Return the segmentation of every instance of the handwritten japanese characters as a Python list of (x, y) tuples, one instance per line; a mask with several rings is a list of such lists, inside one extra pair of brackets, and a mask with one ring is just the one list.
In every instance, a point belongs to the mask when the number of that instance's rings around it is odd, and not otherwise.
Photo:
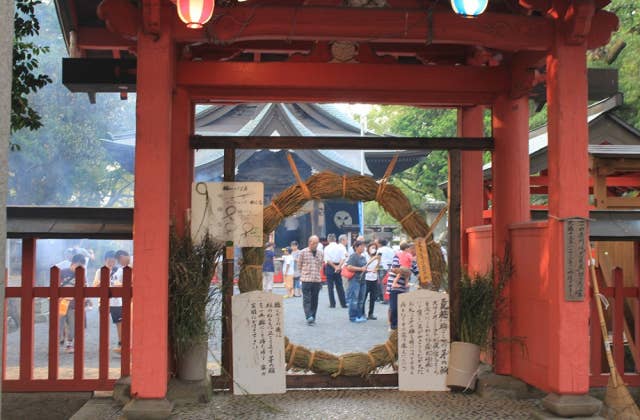
[(254, 291), (233, 296), (232, 300), (233, 346), (234, 394), (259, 394), (282, 393), (286, 392), (286, 379), (284, 345), (284, 325), (282, 297), (274, 294), (260, 291)]
[(564, 278), (565, 288), (565, 301), (583, 301), (585, 296), (585, 267), (586, 263), (585, 254), (587, 225), (587, 221), (583, 219), (568, 219), (564, 221), (565, 274)]
[(447, 391), (446, 380), (448, 365), (450, 342), (449, 319), (449, 298), (447, 294), (425, 290), (419, 290), (399, 295), (398, 302), (398, 349), (399, 389), (407, 391)]
[(193, 184), (191, 216), (191, 236), (197, 243), (207, 231), (217, 240), (224, 241), (233, 241), (234, 245), (244, 247), (262, 247), (263, 235), (263, 184), (259, 182), (233, 182), (211, 183), (198, 182)]

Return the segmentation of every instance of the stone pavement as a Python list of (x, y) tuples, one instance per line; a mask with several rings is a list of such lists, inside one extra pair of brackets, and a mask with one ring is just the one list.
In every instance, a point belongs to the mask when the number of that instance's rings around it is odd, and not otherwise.
[[(329, 308), (329, 300), (326, 285), (320, 292), (316, 323), (313, 327), (306, 324), (301, 298), (284, 298), (284, 309), (285, 333), (293, 343), (304, 346), (313, 350), (322, 350), (337, 354), (352, 352), (365, 352), (375, 345), (384, 343), (389, 336), (387, 320), (388, 305), (376, 304), (374, 310), (377, 320), (370, 320), (365, 323), (353, 323), (349, 321), (347, 309), (341, 308), (338, 302), (336, 308)], [(284, 294), (284, 289), (275, 288), (273, 293)], [(365, 315), (368, 310), (368, 300), (365, 309)]]
[[(172, 419), (196, 420), (201, 419), (298, 419), (312, 420), (345, 419), (425, 419), (443, 420), (448, 419), (490, 419), (494, 420), (507, 419), (528, 419), (540, 406), (537, 400), (486, 399), (473, 395), (445, 392), (402, 392), (390, 389), (378, 389), (376, 390), (298, 390), (279, 395), (235, 396), (229, 393), (216, 393), (208, 404), (193, 405), (174, 408)], [(71, 420), (118, 419), (121, 414), (121, 407), (111, 400), (105, 399), (94, 399)]]

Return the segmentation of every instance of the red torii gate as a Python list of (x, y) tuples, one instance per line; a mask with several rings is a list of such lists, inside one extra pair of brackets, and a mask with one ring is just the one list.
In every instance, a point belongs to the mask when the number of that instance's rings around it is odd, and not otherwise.
[[(213, 20), (201, 30), (185, 29), (168, 0), (142, 0), (140, 11), (127, 0), (104, 0), (98, 11), (110, 30), (78, 27), (75, 48), (80, 57), (84, 50), (99, 49), (115, 51), (134, 50), (137, 56), (137, 113), (134, 242), (136, 268), (134, 273), (135, 303), (133, 319), (132, 394), (139, 400), (165, 399), (167, 388), (167, 269), (169, 219), (175, 219), (179, 229), (190, 204), (190, 188), (193, 177), (193, 152), (189, 146), (195, 102), (283, 101), (334, 102), (338, 101), (459, 107), (459, 136), (481, 138), (483, 131), (483, 107), (491, 107), (495, 150), (493, 154), (493, 255), (503, 256), (511, 225), (529, 221), (528, 92), (540, 79), (535, 69), (546, 63), (549, 133), (549, 215), (544, 236), (548, 271), (543, 292), (549, 309), (547, 326), (526, 332), (545, 344), (548, 357), (542, 378), (537, 365), (522, 359), (507, 341), (497, 342), (496, 372), (515, 375), (547, 391), (563, 394), (585, 394), (589, 387), (589, 301), (566, 302), (564, 296), (563, 218), (588, 217), (587, 94), (586, 50), (604, 45), (618, 25), (616, 16), (603, 10), (608, 0), (509, 0), (510, 8), (493, 4), (487, 13), (473, 20), (455, 16), (446, 6), (409, 0), (389, 0), (389, 8), (371, 9), (342, 7), (339, 0), (283, 0), (272, 6), (261, 6), (257, 0), (216, 8)], [(482, 152), (461, 152), (461, 229), (482, 224), (483, 192)], [(328, 41), (359, 42), (359, 47), (351, 62), (328, 63)], [(511, 317), (505, 317), (497, 327), (498, 337), (512, 337)], [(260, 62), (261, 55), (269, 53), (287, 54), (289, 61)], [(509, 314), (526, 312), (520, 302), (509, 303), (510, 287), (505, 292)], [(253, 53), (254, 62), (215, 61), (209, 58), (226, 59)], [(401, 65), (397, 60), (408, 56), (428, 65)], [(203, 45), (187, 46), (196, 43), (211, 43), (195, 62), (193, 54)]]

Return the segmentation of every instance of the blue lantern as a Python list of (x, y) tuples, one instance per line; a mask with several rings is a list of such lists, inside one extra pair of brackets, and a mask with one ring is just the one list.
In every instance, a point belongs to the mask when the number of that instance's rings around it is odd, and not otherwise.
[(457, 14), (468, 17), (476, 17), (484, 12), (488, 4), (488, 0), (451, 0), (451, 5), (453, 9)]

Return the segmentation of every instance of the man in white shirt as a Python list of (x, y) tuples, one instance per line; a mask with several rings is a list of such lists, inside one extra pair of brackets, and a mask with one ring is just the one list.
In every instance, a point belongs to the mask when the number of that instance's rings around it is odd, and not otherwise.
[(378, 249), (378, 253), (381, 257), (380, 261), (378, 281), (379, 290), (378, 301), (384, 303), (384, 293), (383, 280), (392, 264), (394, 256), (396, 252), (392, 248), (388, 246), (388, 241), (384, 239), (380, 239), (379, 242), (380, 246)]
[(323, 254), (324, 254), (325, 270), (330, 304), (330, 308), (335, 308), (336, 304), (333, 290), (335, 286), (340, 304), (343, 308), (347, 307), (345, 298), (345, 294), (340, 273), (341, 268), (346, 258), (346, 248), (342, 245), (337, 243), (335, 234), (329, 234), (327, 238), (329, 243), (324, 249)]

